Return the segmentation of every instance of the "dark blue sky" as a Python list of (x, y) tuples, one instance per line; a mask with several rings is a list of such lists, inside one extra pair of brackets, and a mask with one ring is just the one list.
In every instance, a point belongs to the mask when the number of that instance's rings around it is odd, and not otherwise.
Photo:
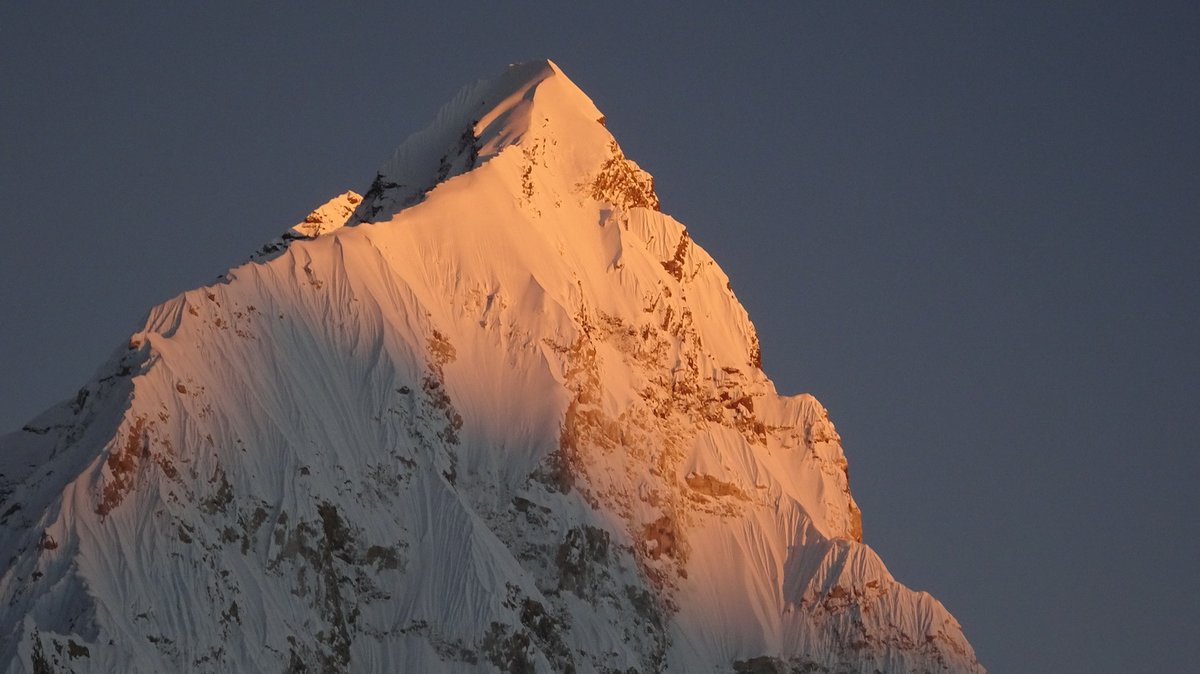
[(5, 3), (0, 10), (0, 348), (0, 427), (9, 431), (80, 386), (153, 304), (213, 278), (336, 192), (367, 187), (376, 167), (462, 85), (529, 58), (552, 57), (595, 101), (627, 153), (655, 175), (665, 210), (683, 221), (726, 270), (761, 334), (766, 369), (783, 392), (811, 391), (827, 405), (843, 436), (867, 537), (902, 583), (934, 593), (959, 618), (983, 663), (995, 672), (1187, 671), (1200, 663), (1200, 529), (1196, 514), (1200, 445), (1200, 4), (1051, 3), (756, 6), (611, 3), (570, 11), (507, 2), (488, 9), (439, 3), (424, 8), (338, 3), (174, 7), (109, 3)]

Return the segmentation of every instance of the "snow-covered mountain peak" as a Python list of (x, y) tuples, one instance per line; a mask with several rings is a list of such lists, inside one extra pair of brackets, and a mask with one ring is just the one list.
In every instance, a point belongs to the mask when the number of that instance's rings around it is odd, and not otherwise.
[(74, 397), (0, 440), (0, 612), (0, 671), (300, 671), (601, 672), (982, 671), (957, 622), (936, 599), (900, 585), (866, 544), (839, 436), (825, 408), (811, 395), (781, 396), (762, 370), (757, 336), (723, 271), (678, 222), (660, 210), (651, 177), (623, 155), (590, 99), (551, 62), (533, 62), (463, 89), (429, 127), (408, 139), (379, 173), (347, 222), (356, 194), (339, 196), (214, 285), (192, 289), (152, 309), (144, 325)]
[[(423, 200), (430, 191), (449, 179), (478, 167), (509, 150), (523, 152), (529, 166), (539, 165), (542, 179), (551, 178), (563, 189), (598, 186), (618, 196), (615, 202), (658, 207), (652, 178), (624, 156), (616, 142), (604, 126), (604, 117), (588, 96), (550, 60), (514, 64), (497, 77), (464, 87), (437, 115), (432, 125), (408, 138), (378, 172), (355, 217), (355, 222), (375, 222)], [(530, 189), (528, 174), (522, 192)]]

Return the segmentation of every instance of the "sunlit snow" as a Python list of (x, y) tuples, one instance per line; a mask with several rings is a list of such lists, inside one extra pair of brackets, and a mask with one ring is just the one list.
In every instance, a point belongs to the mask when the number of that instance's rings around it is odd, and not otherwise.
[(367, 189), (335, 198), (218, 284), (189, 291), (151, 310), (145, 324), (74, 397), (0, 441), (0, 668), (21, 673), (44, 665), (72, 671), (425, 671), (587, 672), (982, 671), (957, 623), (935, 598), (898, 585), (862, 538), (840, 439), (823, 406), (809, 395), (780, 396), (761, 369), (755, 330), (720, 268), (659, 205), (650, 175), (623, 156), (592, 101), (552, 63), (539, 60), (467, 87), (384, 165)]

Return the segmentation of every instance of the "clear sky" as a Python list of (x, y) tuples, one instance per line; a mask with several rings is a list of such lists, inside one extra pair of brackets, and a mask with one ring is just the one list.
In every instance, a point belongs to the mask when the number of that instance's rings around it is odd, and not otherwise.
[(27, 3), (0, 5), (0, 427), (11, 431), (82, 384), (154, 304), (212, 279), (323, 201), (347, 189), (363, 190), (396, 144), (423, 126), (460, 86), (521, 60), (549, 56), (593, 98), (628, 155), (654, 174), (663, 204), (723, 266), (760, 332), (766, 369), (783, 393), (812, 392), (827, 405), (843, 437), (867, 538), (900, 581), (938, 596), (961, 622), (984, 665), (996, 672), (1195, 671), (1200, 661), (1200, 496), (1200, 4), (1187, 3), (779, 3), (590, 3), (586, 10), (551, 9), (527, 3), (450, 4), (251, 3)]

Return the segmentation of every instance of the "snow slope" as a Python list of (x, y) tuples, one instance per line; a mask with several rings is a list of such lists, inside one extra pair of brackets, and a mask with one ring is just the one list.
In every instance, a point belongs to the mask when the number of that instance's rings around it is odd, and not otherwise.
[(623, 155), (593, 103), (550, 61), (522, 64), (464, 89), (427, 129), (406, 140), (362, 195), (342, 194), (225, 278), (162, 303), (77, 396), (0, 440), (0, 660), (5, 671), (408, 671), (599, 672), (982, 671), (956, 620), (934, 598), (899, 585), (864, 543), (839, 438), (823, 406), (809, 395), (780, 396), (762, 371), (754, 329), (720, 268), (659, 205), (651, 177)]

